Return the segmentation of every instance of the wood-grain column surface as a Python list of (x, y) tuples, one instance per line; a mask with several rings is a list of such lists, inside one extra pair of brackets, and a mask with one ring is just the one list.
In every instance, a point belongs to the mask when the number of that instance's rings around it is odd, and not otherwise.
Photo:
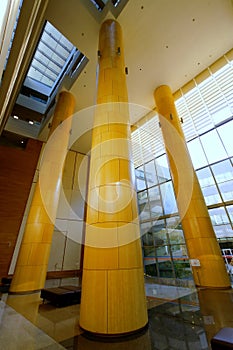
[(180, 120), (177, 113), (171, 89), (167, 85), (162, 85), (155, 90), (154, 94), (155, 100), (158, 110), (160, 123), (173, 180), (174, 188), (178, 207), (184, 233), (189, 256), (191, 262), (195, 284), (202, 287), (217, 288), (230, 288), (230, 283), (229, 279), (222, 256), (203, 196), (188, 150), (185, 140)]
[[(30, 209), (17, 261), (15, 270), (10, 288), (10, 292), (19, 293), (34, 291), (42, 289), (45, 282), (54, 226), (62, 181), (61, 181), (64, 162), (67, 153), (67, 149), (71, 126), (71, 118), (68, 118), (73, 114), (75, 103), (73, 95), (68, 92), (64, 91), (59, 94), (58, 101), (55, 110), (49, 137), (39, 171), (39, 181), (37, 182)], [(54, 130), (56, 134), (56, 141), (51, 140), (54, 136)]]
[(97, 105), (95, 111), (90, 167), (85, 245), (84, 254), (80, 324), (83, 329), (96, 334), (117, 335), (135, 331), (144, 327), (147, 323), (147, 314), (144, 284), (143, 268), (138, 216), (136, 195), (133, 172), (134, 168), (131, 151), (128, 100), (126, 81), (122, 32), (119, 23), (114, 20), (106, 20), (101, 26), (99, 38), (99, 68)]

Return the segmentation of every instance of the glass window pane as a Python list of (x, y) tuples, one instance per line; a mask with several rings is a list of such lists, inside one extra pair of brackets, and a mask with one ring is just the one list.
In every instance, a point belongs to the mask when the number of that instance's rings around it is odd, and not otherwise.
[(164, 210), (164, 214), (168, 214), (177, 213), (178, 211), (175, 197), (173, 188), (172, 183), (170, 180), (169, 182), (162, 184), (160, 188), (161, 192)]
[(45, 76), (43, 76), (40, 80), (40, 82), (47, 86), (52, 87), (54, 83), (54, 81), (49, 78)]
[(233, 225), (233, 205), (229, 205), (231, 206), (226, 206), (226, 209), (230, 217), (230, 219)]
[(59, 74), (61, 69), (60, 68), (60, 67), (53, 62), (49, 62), (47, 66), (52, 70), (50, 71), (53, 71), (58, 74)]
[(166, 221), (167, 229), (169, 237), (170, 244), (185, 243), (184, 234), (182, 228), (181, 221), (179, 216), (177, 216), (175, 217), (167, 218)]
[(172, 264), (171, 261), (162, 261), (162, 259), (160, 259), (160, 261), (158, 265), (159, 271), (159, 276), (165, 278), (174, 278), (175, 276), (174, 277), (174, 272), (172, 268)]
[(148, 260), (144, 260), (145, 266), (145, 272), (147, 276), (157, 277), (156, 276), (158, 275), (156, 265), (153, 261)]
[(174, 216), (166, 219), (167, 228), (171, 229), (171, 230), (176, 228), (180, 230), (182, 230), (181, 221), (179, 216)]
[(155, 187), (148, 189), (148, 191), (150, 203), (151, 217), (155, 218), (160, 216), (163, 214), (162, 207), (161, 198), (159, 188), (157, 185), (156, 187)]
[(233, 154), (233, 136), (232, 138), (233, 132), (233, 121), (231, 121), (223, 125), (218, 128), (218, 132), (225, 147), (229, 156), (232, 156)]
[(158, 221), (153, 221), (153, 225), (152, 229), (154, 242), (154, 245), (157, 246), (163, 245), (168, 243), (167, 232), (165, 225), (165, 221), (163, 220), (156, 220)]
[(208, 164), (207, 160), (200, 142), (199, 138), (197, 138), (187, 143), (187, 145), (192, 161), (194, 168), (197, 169), (202, 167)]
[(174, 244), (185, 243), (184, 235), (182, 230), (174, 229), (168, 229), (168, 233), (170, 242), (170, 244)]
[(148, 222), (144, 223), (141, 223), (140, 227), (141, 235), (143, 235), (150, 231), (152, 227), (152, 222)]
[(149, 219), (150, 217), (150, 210), (148, 201), (148, 197), (147, 190), (143, 191), (138, 193), (138, 203), (140, 218), (142, 220)]
[(221, 207), (219, 208), (210, 209), (209, 211), (209, 214), (213, 225), (228, 224), (229, 222), (229, 220), (224, 207)]
[(174, 262), (174, 266), (176, 277), (176, 278), (181, 279), (192, 279), (192, 271), (188, 260), (183, 260), (183, 259), (181, 260), (175, 260)]
[(217, 237), (218, 238), (233, 238), (233, 231), (231, 225), (227, 224), (223, 225), (214, 226), (214, 230)]
[(140, 191), (145, 189), (146, 187), (146, 182), (143, 180), (136, 178), (136, 183), (137, 191)]
[(143, 247), (144, 255), (144, 257), (155, 257), (155, 248), (153, 247)]
[(140, 167), (136, 169), (135, 168), (136, 183), (137, 191), (140, 191), (146, 188), (145, 175), (143, 166)]
[(44, 53), (37, 50), (35, 56), (36, 59), (40, 61), (43, 61), (44, 65), (48, 66), (46, 65), (48, 65), (50, 61), (49, 60), (44, 54)]
[(160, 246), (156, 247), (156, 254), (159, 262), (160, 261), (164, 261), (164, 258), (166, 261), (169, 256), (169, 259), (171, 255), (170, 253), (169, 246), (167, 245), (162, 245), (164, 246)]
[[(36, 70), (36, 69), (31, 66), (29, 69), (28, 73), (28, 77), (31, 77), (36, 80), (39, 81), (42, 79), (42, 74)], [(53, 83), (51, 80), (51, 84)]]
[(155, 169), (155, 165), (154, 161), (148, 162), (150, 163), (145, 164), (145, 171), (147, 183), (147, 187), (151, 187), (159, 183), (158, 182), (158, 181)]
[(211, 166), (213, 172), (217, 183), (225, 182), (225, 181), (233, 179), (233, 168), (231, 162), (228, 160), (226, 160)]
[(142, 236), (143, 246), (143, 247), (150, 246), (154, 246), (154, 242), (152, 233), (150, 232), (147, 233)]
[(210, 170), (209, 167), (207, 167), (205, 168), (200, 170), (196, 172), (201, 188), (204, 188), (215, 184), (214, 179)]
[(219, 203), (223, 202), (219, 194), (217, 187), (214, 185), (203, 188), (202, 190), (206, 204), (209, 205)]
[(153, 242), (152, 229), (152, 222), (145, 222), (147, 223), (142, 223), (140, 226), (141, 230), (141, 234), (143, 245), (148, 246), (150, 246), (154, 244)]
[(187, 259), (187, 252), (184, 244), (174, 244), (172, 245), (171, 246), (171, 250), (173, 259), (179, 259), (183, 258), (182, 259), (186, 257)]
[(211, 113), (215, 125), (229, 118), (230, 116), (231, 118), (231, 109), (227, 106), (223, 107), (223, 105), (221, 105), (219, 110), (214, 112), (215, 113)]
[(220, 183), (219, 186), (220, 191), (223, 199), (224, 201), (228, 201), (233, 200), (233, 180), (229, 181), (227, 181), (223, 183)]
[(171, 179), (169, 168), (168, 164), (167, 157), (168, 156), (164, 155), (155, 160), (156, 167), (158, 179), (159, 183), (165, 182), (166, 181), (170, 179)]
[(201, 137), (201, 141), (209, 163), (213, 163), (225, 158), (227, 158), (227, 154), (219, 137), (216, 130), (213, 130), (202, 136)]
[(50, 70), (51, 69), (46, 68), (44, 71), (45, 77), (49, 77), (49, 79), (54, 80), (55, 83), (57, 77), (55, 73)]

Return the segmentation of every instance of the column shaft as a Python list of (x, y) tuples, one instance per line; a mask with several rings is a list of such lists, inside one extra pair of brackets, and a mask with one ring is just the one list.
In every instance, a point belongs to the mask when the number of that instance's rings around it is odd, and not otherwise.
[[(62, 181), (62, 173), (64, 161), (66, 156), (70, 130), (71, 126), (71, 116), (74, 111), (75, 102), (73, 96), (68, 92), (64, 91), (60, 93), (54, 114), (52, 125), (49, 135), (49, 139), (56, 128), (59, 133), (59, 145), (53, 145), (47, 153), (49, 155), (41, 164), (40, 168), (39, 179), (36, 186), (28, 216), (15, 270), (10, 289), (10, 292), (20, 293), (39, 290), (44, 287), (45, 282), (54, 226), (60, 191)], [(43, 172), (43, 189), (41, 186), (40, 177)]]
[(189, 258), (194, 259), (193, 263), (201, 266), (192, 266), (193, 273), (195, 284), (198, 286), (213, 288), (226, 288), (230, 287), (230, 283), (218, 243), (212, 225), (204, 199), (187, 147), (174, 102), (172, 92), (168, 86), (164, 85), (157, 88), (154, 93), (155, 100), (158, 110), (160, 123), (174, 184), (174, 188), (185, 237)]
[(144, 287), (144, 280), (138, 216), (136, 196), (133, 177), (133, 163), (131, 153), (129, 115), (124, 60), (121, 27), (115, 20), (107, 20), (101, 25), (99, 41), (99, 68), (97, 104), (93, 129), (88, 198), (86, 231), (82, 286), (82, 295), (80, 317), (80, 324), (83, 329), (96, 334), (117, 335), (139, 330), (147, 324), (147, 314)]

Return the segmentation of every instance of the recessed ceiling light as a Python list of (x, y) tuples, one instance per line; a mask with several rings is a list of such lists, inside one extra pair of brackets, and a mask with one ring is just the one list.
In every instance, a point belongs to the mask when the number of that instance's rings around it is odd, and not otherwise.
[(19, 119), (19, 117), (15, 115), (12, 117), (15, 119)]
[(25, 143), (23, 142), (25, 141), (21, 140), (21, 144)]
[(29, 120), (29, 124), (33, 125), (35, 123), (33, 121)]

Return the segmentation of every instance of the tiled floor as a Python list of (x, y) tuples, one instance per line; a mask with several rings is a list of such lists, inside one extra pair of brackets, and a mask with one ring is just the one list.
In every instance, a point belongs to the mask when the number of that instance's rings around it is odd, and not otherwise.
[(44, 349), (51, 350), (60, 349), (64, 349), (64, 347), (60, 345), (53, 339), (25, 318), (3, 302), (0, 300), (0, 348), (3, 350), (29, 350), (33, 349), (37, 350)]
[(185, 350), (211, 350), (209, 343), (211, 338), (224, 326), (233, 327), (233, 290), (194, 290), (187, 288), (150, 284), (146, 284), (146, 289), (148, 305), (149, 325), (148, 329), (136, 336), (127, 338), (118, 342), (100, 342), (86, 337), (79, 328), (79, 305), (57, 308), (49, 304), (43, 304), (38, 293), (25, 296), (2, 294), (0, 304), (0, 350), (36, 350), (43, 349), (52, 350), (56, 349), (83, 350), (166, 350), (174, 349)]

